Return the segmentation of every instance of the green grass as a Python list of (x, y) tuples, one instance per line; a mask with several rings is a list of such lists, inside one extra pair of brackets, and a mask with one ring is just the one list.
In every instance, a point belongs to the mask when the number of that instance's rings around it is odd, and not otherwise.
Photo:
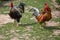
[[(60, 0), (56, 0), (56, 1), (58, 4), (59, 6), (60, 4)], [(60, 7), (58, 9), (60, 12)]]
[(59, 22), (60, 22), (60, 18), (52, 18), (52, 21)]
[(56, 1), (60, 6), (60, 0), (56, 0)]
[[(0, 35), (3, 35), (7, 38), (3, 39), (0, 40), (9, 40), (14, 37), (16, 37), (20, 40), (27, 40), (26, 38), (28, 36), (28, 40), (55, 40), (60, 40), (60, 37), (59, 39), (60, 35), (56, 36), (57, 35), (53, 35), (53, 31), (59, 29), (60, 29), (60, 28), (57, 28), (53, 27), (49, 28), (41, 27), (40, 23), (39, 25), (36, 21), (29, 19), (33, 17), (32, 15), (33, 14), (29, 12), (25, 12), (23, 15), (22, 19), (21, 17), (21, 22), (22, 24), (18, 27), (17, 28), (14, 24), (13, 26), (13, 23), (8, 23), (5, 25), (1, 27), (0, 28)], [(24, 0), (24, 2), (26, 5), (26, 7), (31, 6), (33, 6), (39, 8), (40, 11), (43, 7), (45, 2), (48, 2), (50, 7), (53, 6), (51, 4), (51, 0), (35, 0), (36, 1), (38, 2), (36, 3), (34, 3), (34, 0), (30, 0)], [(5, 10), (2, 6), (0, 9), (2, 13), (3, 11), (3, 14), (6, 14), (4, 12), (9, 11), (9, 7), (6, 7)], [(59, 21), (60, 23), (60, 19), (56, 20), (58, 19), (51, 19), (54, 21)], [(19, 4), (19, 2), (15, 2), (14, 1), (15, 5)], [(14, 33), (18, 34), (18, 35), (17, 37)], [(12, 29), (13, 32), (11, 32)], [(23, 36), (24, 34), (25, 36), (25, 37)], [(27, 35), (25, 35), (26, 33)], [(51, 34), (51, 38), (50, 36)], [(29, 29), (28, 30), (28, 28), (29, 28)], [(18, 31), (17, 32), (17, 30), (18, 30)], [(22, 37), (22, 38), (21, 39), (21, 37)]]

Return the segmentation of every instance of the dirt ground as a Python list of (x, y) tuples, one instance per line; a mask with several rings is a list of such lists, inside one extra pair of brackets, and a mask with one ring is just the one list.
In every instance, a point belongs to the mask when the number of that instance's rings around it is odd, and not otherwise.
[(12, 20), (9, 16), (10, 15), (0, 14), (0, 25), (5, 24), (9, 22), (13, 22), (13, 18)]

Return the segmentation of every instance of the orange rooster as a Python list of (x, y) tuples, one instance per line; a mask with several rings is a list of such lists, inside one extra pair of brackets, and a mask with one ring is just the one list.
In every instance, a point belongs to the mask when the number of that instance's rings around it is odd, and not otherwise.
[(37, 17), (37, 19), (39, 23), (44, 23), (42, 22), (48, 21), (52, 18), (51, 14), (51, 10), (49, 6), (48, 7), (48, 3), (45, 3), (45, 6), (42, 11), (41, 15)]

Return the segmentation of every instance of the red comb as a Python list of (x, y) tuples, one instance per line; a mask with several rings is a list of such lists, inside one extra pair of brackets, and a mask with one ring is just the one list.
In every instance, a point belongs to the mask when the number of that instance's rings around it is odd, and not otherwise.
[(49, 6), (48, 3), (45, 3), (45, 10), (49, 10)]
[(46, 4), (45, 2), (45, 8), (48, 8), (49, 7), (47, 2)]
[(13, 7), (13, 3), (11, 1), (10, 6), (11, 7)]
[(45, 3), (45, 5), (48, 5), (48, 3)]

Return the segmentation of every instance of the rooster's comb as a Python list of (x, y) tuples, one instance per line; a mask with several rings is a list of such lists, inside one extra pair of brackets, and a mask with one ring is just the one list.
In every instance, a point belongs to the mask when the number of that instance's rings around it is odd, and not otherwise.
[(11, 1), (10, 6), (11, 7), (13, 7), (13, 3)]
[(45, 5), (47, 6), (48, 4), (46, 1)]

